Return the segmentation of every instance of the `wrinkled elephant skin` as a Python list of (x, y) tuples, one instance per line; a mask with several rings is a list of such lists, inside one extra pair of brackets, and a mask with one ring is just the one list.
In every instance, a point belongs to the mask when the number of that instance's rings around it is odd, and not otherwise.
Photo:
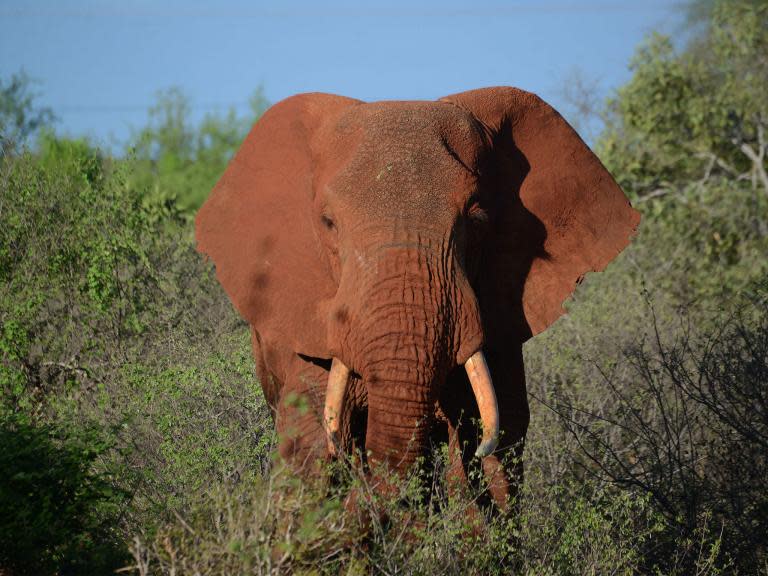
[[(370, 462), (382, 462), (403, 471), (436, 441), (449, 442), (452, 475), (465, 479), (467, 466), (477, 452), (490, 479), (493, 497), (501, 503), (509, 492), (514, 471), (502, 456), (521, 451), (529, 420), (521, 344), (563, 315), (562, 304), (586, 272), (602, 270), (628, 243), (640, 218), (609, 173), (563, 118), (537, 96), (514, 88), (498, 87), (465, 92), (434, 101), (388, 101), (371, 103), (320, 93), (298, 95), (275, 104), (254, 126), (196, 218), (198, 249), (214, 261), (218, 278), (237, 309), (250, 324), (257, 371), (280, 436), (279, 454), (296, 466), (343, 451), (362, 449)], [(482, 421), (482, 440), (471, 420)]]

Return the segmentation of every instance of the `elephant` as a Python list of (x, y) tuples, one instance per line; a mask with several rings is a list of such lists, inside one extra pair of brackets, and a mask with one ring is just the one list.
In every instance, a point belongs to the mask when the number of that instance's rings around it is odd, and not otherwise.
[(530, 419), (521, 346), (564, 314), (563, 304), (587, 272), (601, 270), (628, 245), (641, 219), (607, 169), (558, 112), (536, 95), (510, 86), (470, 90), (433, 101), (364, 101), (325, 93), (298, 94), (276, 103), (256, 122), (196, 217), (197, 249), (213, 261), (218, 280), (242, 317), (249, 323), (257, 375), (275, 421), (281, 458), (296, 468), (354, 451), (369, 464), (379, 463), (403, 474), (438, 441), (448, 443), (448, 472), (462, 483), (472, 462), (482, 465), (493, 501), (505, 506), (515, 487), (516, 467), (507, 456), (521, 453)]

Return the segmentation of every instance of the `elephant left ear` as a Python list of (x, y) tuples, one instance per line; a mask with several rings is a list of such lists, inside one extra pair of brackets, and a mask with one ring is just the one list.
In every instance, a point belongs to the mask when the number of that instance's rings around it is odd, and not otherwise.
[(215, 263), (217, 277), (236, 308), (262, 338), (280, 348), (315, 357), (328, 358), (326, 312), (322, 305), (333, 297), (337, 289), (331, 267), (316, 233), (318, 217), (314, 209), (315, 187), (319, 166), (328, 148), (327, 133), (343, 113), (360, 101), (329, 94), (311, 93), (293, 96), (275, 104), (256, 122), (209, 197), (196, 216), (197, 249)]
[(534, 94), (510, 87), (498, 87), (469, 91), (441, 99), (467, 111), (478, 121), (489, 140), (489, 151), (481, 170), (480, 192), (494, 217), (483, 241), (481, 271), (475, 282), (489, 343), (513, 340), (523, 341), (544, 330), (564, 313), (563, 304), (587, 272), (601, 270), (627, 246), (640, 221), (640, 214), (632, 208), (626, 196), (600, 161), (558, 112)]

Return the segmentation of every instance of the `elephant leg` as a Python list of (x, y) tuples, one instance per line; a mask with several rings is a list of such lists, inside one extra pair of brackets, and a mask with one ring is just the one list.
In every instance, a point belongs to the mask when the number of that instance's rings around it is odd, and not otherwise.
[(469, 498), (469, 483), (463, 455), (461, 437), (458, 429), (449, 422), (448, 427), (448, 458), (446, 474), (446, 486), (449, 498), (453, 499), (464, 498), (468, 501), (464, 514), (470, 533), (474, 534), (482, 523), (482, 517), (480, 509), (475, 501)]
[(504, 511), (516, 498), (518, 488), (523, 480), (523, 467), (522, 458), (525, 438), (530, 418), (521, 346), (517, 346), (509, 353), (499, 354), (490, 349), (488, 355), (489, 367), (494, 378), (499, 410), (501, 439), (495, 453), (483, 459), (483, 468), (490, 493), (497, 505)]
[(458, 430), (450, 422), (448, 425), (448, 458), (446, 474), (447, 488), (450, 497), (457, 497), (466, 492), (468, 481), (466, 472), (463, 461), (461, 443)]
[(440, 403), (449, 421), (450, 436), (449, 441), (450, 452), (449, 468), (451, 480), (457, 486), (475, 484), (477, 467), (481, 465), (487, 485), (487, 496), (479, 499), (482, 504), (494, 502), (501, 510), (508, 510), (509, 502), (515, 499), (522, 477), (523, 468), (521, 458), (529, 420), (529, 414), (521, 346), (517, 345), (511, 350), (500, 353), (491, 349), (486, 350), (486, 357), (493, 380), (499, 408), (501, 437), (496, 452), (479, 462), (472, 456), (478, 444), (478, 431), (475, 423), (480, 415), (467, 377), (463, 368), (454, 369), (450, 374), (440, 399)]
[(274, 423), (276, 420), (278, 398), (280, 383), (273, 373), (267, 367), (265, 346), (259, 334), (255, 328), (251, 326), (251, 334), (252, 350), (255, 363), (255, 371), (271, 413)]
[(321, 423), (328, 372), (321, 367), (296, 357), (288, 367), (284, 384), (281, 390), (276, 412), (276, 429), (278, 436), (278, 450), (282, 459), (298, 469), (308, 466), (314, 466), (318, 460), (324, 461), (327, 456), (327, 448), (324, 430)]
[(323, 368), (307, 362), (290, 353), (288, 363), (279, 361), (285, 357), (263, 340), (257, 330), (251, 327), (252, 347), (256, 370), (266, 401), (270, 408), (278, 437), (278, 451), (283, 460), (299, 467), (304, 463), (323, 456), (325, 448), (324, 435), (320, 422), (327, 378), (327, 372)]
[[(478, 408), (464, 367), (457, 367), (450, 373), (440, 398), (440, 406), (448, 421), (448, 462), (446, 474), (447, 488), (450, 497), (468, 495), (481, 489), (479, 462), (473, 456), (478, 444), (478, 430), (475, 424), (479, 417)], [(474, 525), (474, 518), (480, 518), (480, 508), (473, 502), (467, 514), (472, 517), (470, 521)], [(491, 504), (488, 494), (479, 494), (477, 500), (481, 507)]]

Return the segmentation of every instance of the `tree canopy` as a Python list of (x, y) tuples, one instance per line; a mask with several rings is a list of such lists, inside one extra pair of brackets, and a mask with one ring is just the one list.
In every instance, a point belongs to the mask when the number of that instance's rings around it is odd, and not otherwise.
[(617, 177), (624, 188), (639, 197), (668, 192), (690, 183), (706, 180), (716, 174), (747, 181), (768, 196), (768, 177), (765, 170), (768, 123), (768, 3), (740, 0), (696, 3), (697, 14), (709, 14), (706, 24), (682, 50), (676, 49), (670, 37), (654, 34), (640, 48), (631, 63), (632, 79), (609, 100), (606, 128), (597, 145), (600, 156)]

